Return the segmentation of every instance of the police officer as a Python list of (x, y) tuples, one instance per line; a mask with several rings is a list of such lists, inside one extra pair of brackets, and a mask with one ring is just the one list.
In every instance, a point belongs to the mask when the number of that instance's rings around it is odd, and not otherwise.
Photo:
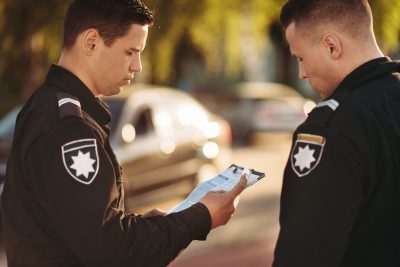
[(108, 124), (111, 118), (107, 106), (96, 96), (118, 94), (121, 86), (128, 84), (136, 72), (141, 72), (140, 55), (145, 46), (149, 26), (153, 21), (153, 15), (140, 0), (73, 0), (65, 16), (63, 49), (58, 65), (52, 65), (44, 83), (31, 97), (18, 116), (12, 150), (8, 163), (6, 178), (1, 207), (6, 249), (9, 267), (114, 266), (165, 266), (195, 239), (204, 240), (211, 229), (226, 223), (234, 211), (234, 200), (245, 187), (246, 176), (229, 192), (214, 192), (207, 195), (198, 203), (186, 210), (166, 216), (160, 211), (154, 210), (143, 216), (126, 214), (124, 207), (122, 178), (121, 169), (110, 146)]
[(282, 9), (281, 21), (286, 30), (286, 35), (293, 57), (298, 60), (300, 79), (307, 79), (323, 99), (294, 133), (290, 155), (285, 169), (281, 199), (280, 223), (281, 228), (275, 251), (274, 267), (337, 267), (400, 266), (400, 82), (399, 78), (400, 64), (384, 56), (377, 45), (372, 28), (372, 15), (367, 0), (289, 0)]

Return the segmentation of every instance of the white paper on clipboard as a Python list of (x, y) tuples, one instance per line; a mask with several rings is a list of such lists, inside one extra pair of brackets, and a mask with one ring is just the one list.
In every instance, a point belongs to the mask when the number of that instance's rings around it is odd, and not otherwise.
[(207, 192), (212, 191), (216, 191), (221, 190), (226, 191), (230, 191), (239, 181), (243, 172), (247, 172), (248, 178), (246, 188), (254, 184), (265, 176), (265, 173), (259, 172), (232, 164), (231, 166), (224, 171), (220, 173), (216, 176), (202, 183), (195, 188), (187, 198), (169, 211), (167, 214), (181, 211), (188, 208), (199, 201)]

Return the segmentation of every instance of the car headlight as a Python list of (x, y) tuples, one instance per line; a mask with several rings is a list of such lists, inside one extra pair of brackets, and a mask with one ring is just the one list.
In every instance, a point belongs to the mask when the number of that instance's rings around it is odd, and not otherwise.
[(135, 140), (136, 136), (136, 132), (134, 126), (130, 124), (127, 124), (123, 126), (121, 136), (122, 134), (122, 138), (125, 143), (131, 143)]
[(214, 142), (208, 142), (202, 146), (202, 151), (205, 157), (209, 159), (213, 159), (218, 155), (220, 150), (219, 145)]
[(217, 122), (210, 122), (204, 127), (203, 131), (206, 137), (209, 138), (215, 138), (221, 134), (221, 128)]
[(161, 141), (160, 145), (160, 149), (164, 154), (168, 155), (172, 154), (175, 150), (176, 149), (176, 145), (175, 142), (169, 139), (168, 139)]
[(303, 107), (303, 112), (304, 110), (305, 115), (307, 115), (315, 108), (316, 104), (314, 101), (310, 100), (306, 102)]

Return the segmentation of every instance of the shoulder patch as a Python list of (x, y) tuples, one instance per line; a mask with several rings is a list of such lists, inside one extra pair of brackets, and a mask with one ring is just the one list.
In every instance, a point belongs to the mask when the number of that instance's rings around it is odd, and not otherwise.
[(64, 93), (59, 93), (57, 94), (59, 110), (61, 119), (71, 116), (75, 116), (80, 117), (82, 118), (82, 114), (81, 105), (78, 99), (78, 98), (75, 97), (71, 95)]
[(66, 170), (69, 175), (73, 178), (79, 182), (87, 185), (91, 184), (97, 175), (99, 168), (99, 159), (98, 155), (96, 139), (80, 139), (65, 144), (61, 147), (63, 163)]
[(319, 163), (323, 152), (326, 140), (323, 136), (315, 135), (301, 133), (297, 135), (297, 139), (293, 148), (290, 159), (292, 168), (295, 173), (300, 177), (307, 175), (315, 169)]

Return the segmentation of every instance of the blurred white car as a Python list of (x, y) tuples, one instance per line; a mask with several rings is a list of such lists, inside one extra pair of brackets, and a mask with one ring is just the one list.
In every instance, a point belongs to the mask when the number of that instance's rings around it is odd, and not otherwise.
[(111, 144), (118, 159), (123, 168), (125, 195), (135, 207), (180, 196), (184, 196), (191, 192), (198, 182), (212, 177), (230, 164), (231, 129), (227, 121), (216, 115), (212, 114), (191, 96), (183, 92), (177, 90), (140, 84), (134, 84), (124, 88), (119, 95), (103, 98), (110, 108), (112, 114), (111, 133)]
[[(185, 93), (174, 89), (155, 87), (142, 84), (134, 84), (124, 88), (119, 95), (111, 97), (102, 97), (109, 106), (112, 114), (110, 142), (123, 169), (125, 196), (127, 208), (132, 209), (168, 200), (187, 196), (201, 180), (211, 178), (221, 170), (230, 165), (231, 128), (227, 121), (211, 113), (192, 97)], [(6, 167), (6, 162), (11, 146), (16, 117), (21, 107), (19, 106), (7, 114), (0, 122), (0, 189), (2, 188)]]
[(286, 85), (277, 83), (254, 82), (240, 83), (235, 86), (231, 92), (234, 96), (232, 100), (218, 113), (228, 120), (232, 127), (234, 138), (247, 140), (251, 134), (262, 132), (269, 132), (273, 131), (282, 132), (289, 132), (293, 131), (306, 119), (307, 115), (316, 105), (314, 101), (305, 98), (292, 88)]
[(11, 149), (11, 147), (16, 118), (21, 108), (19, 105), (7, 113), (3, 118), (0, 119), (0, 195), (3, 188), (4, 180), (6, 169), (6, 162)]

